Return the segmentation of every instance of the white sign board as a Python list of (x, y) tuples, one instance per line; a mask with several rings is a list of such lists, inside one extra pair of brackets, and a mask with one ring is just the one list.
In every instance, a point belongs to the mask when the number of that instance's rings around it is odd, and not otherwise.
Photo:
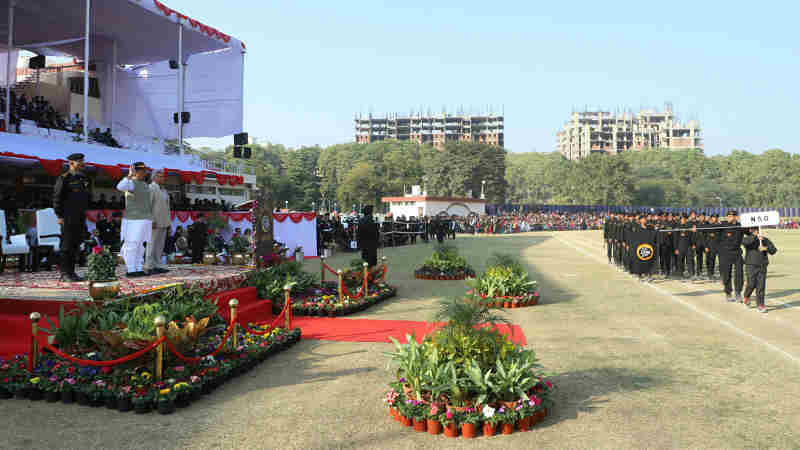
[(779, 211), (767, 211), (765, 212), (742, 213), (740, 217), (740, 222), (742, 226), (747, 227), (774, 226), (779, 225), (780, 219)]

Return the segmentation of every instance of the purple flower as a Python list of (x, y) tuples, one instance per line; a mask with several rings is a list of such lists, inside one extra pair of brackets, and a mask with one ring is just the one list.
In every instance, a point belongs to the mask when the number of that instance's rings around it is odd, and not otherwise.
[(401, 377), (399, 381), (402, 383), (405, 383), (406, 381), (404, 377)]
[(54, 375), (49, 378), (49, 381), (53, 382), (57, 382), (58, 380), (57, 376)]

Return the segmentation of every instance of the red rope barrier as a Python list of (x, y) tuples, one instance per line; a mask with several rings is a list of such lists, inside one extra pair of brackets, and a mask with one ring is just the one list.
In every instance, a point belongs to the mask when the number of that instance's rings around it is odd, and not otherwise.
[(42, 343), (38, 336), (37, 337), (40, 345), (52, 352), (56, 355), (80, 365), (96, 366), (100, 367), (105, 366), (112, 366), (128, 362), (139, 358), (166, 340), (166, 336), (155, 340), (145, 348), (127, 356), (115, 360), (99, 361), (79, 359), (60, 351), (48, 343)]
[[(281, 312), (273, 321), (268, 324), (269, 329), (265, 331), (252, 330), (244, 323), (240, 321), (239, 323), (245, 331), (251, 334), (260, 335), (265, 335), (270, 333), (272, 328), (273, 328), (283, 320), (285, 320), (285, 315), (289, 307), (288, 301), (284, 306)], [(255, 325), (260, 326), (264, 325), (267, 321), (254, 323)]]
[(330, 272), (334, 275), (338, 275), (337, 271), (335, 270), (325, 263), (322, 263), (324, 268)]
[(363, 290), (363, 286), (356, 295), (351, 294), (347, 289), (346, 285), (345, 284), (343, 280), (341, 284), (342, 286), (342, 290), (345, 296), (346, 296), (352, 299), (357, 299), (361, 298), (364, 294)]
[(198, 362), (209, 356), (216, 356), (224, 347), (228, 340), (231, 335), (234, 328), (233, 326), (229, 326), (225, 336), (222, 341), (222, 342), (218, 348), (208, 355), (196, 357), (188, 357), (180, 353), (169, 340), (164, 337), (168, 348), (177, 358), (185, 362)]

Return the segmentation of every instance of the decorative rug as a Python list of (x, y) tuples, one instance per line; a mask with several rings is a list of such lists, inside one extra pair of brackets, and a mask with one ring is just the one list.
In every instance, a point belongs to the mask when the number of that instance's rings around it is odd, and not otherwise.
[[(247, 275), (252, 269), (236, 266), (188, 265), (169, 265), (169, 273), (135, 278), (127, 278), (124, 266), (116, 268), (120, 283), (122, 296), (139, 293), (161, 286), (176, 283), (182, 283), (186, 286), (193, 286), (203, 288), (208, 295), (242, 287)], [(88, 282), (75, 283), (59, 281), (60, 275), (58, 270), (30, 273), (6, 272), (0, 276), (0, 298), (23, 299), (57, 299), (70, 300), (88, 297)], [(85, 276), (87, 268), (81, 268), (77, 270), (79, 276)]]

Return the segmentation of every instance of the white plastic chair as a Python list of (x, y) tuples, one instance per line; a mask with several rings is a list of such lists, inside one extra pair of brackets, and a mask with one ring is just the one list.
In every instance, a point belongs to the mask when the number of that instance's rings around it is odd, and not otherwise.
[(6, 223), (6, 216), (4, 210), (0, 210), (0, 239), (2, 242), (0, 254), (0, 272), (3, 272), (5, 268), (7, 256), (17, 255), (21, 264), (23, 255), (30, 253), (30, 249), (25, 234), (20, 234), (8, 236), (8, 231)]
[(47, 246), (51, 246), (53, 252), (57, 252), (60, 247), (61, 236), (62, 234), (61, 227), (58, 223), (58, 219), (53, 208), (49, 208), (36, 211), (37, 229), (37, 237), (39, 247)]

